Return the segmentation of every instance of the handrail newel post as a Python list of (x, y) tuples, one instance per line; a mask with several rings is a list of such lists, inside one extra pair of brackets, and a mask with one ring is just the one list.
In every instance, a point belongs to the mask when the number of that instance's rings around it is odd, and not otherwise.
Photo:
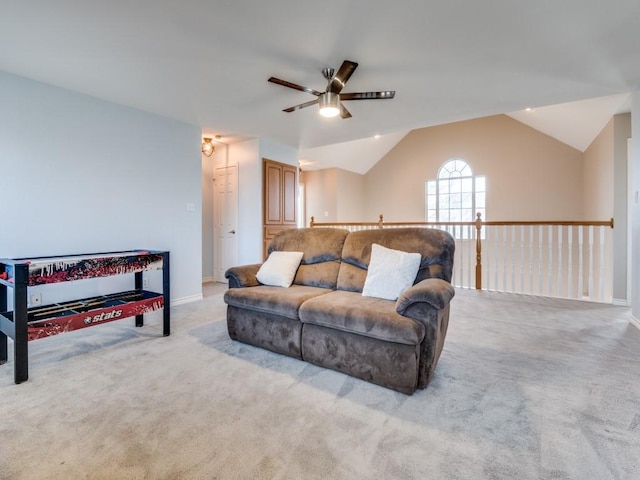
[(311, 216), (310, 224), (310, 228), (313, 228), (315, 223), (315, 221), (314, 216)]

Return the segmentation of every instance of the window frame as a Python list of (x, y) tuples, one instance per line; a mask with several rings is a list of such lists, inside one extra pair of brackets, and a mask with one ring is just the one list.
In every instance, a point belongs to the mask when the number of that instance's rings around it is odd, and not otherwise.
[[(486, 221), (486, 176), (473, 175), (473, 170), (467, 161), (461, 158), (452, 158), (441, 164), (436, 178), (425, 182), (425, 219), (427, 223), (440, 222), (467, 222), (476, 220), (476, 214), (480, 212), (482, 220)], [(461, 228), (461, 236), (455, 235), (457, 228), (451, 226), (446, 228), (457, 238), (470, 239), (468, 229)]]

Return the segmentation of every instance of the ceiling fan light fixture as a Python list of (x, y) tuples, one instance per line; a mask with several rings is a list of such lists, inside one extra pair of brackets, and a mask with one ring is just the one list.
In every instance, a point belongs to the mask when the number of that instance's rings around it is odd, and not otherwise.
[(335, 94), (331, 92), (325, 92), (319, 96), (319, 100), (318, 101), (320, 109), (319, 110), (320, 115), (330, 118), (340, 115), (339, 100), (339, 94)]

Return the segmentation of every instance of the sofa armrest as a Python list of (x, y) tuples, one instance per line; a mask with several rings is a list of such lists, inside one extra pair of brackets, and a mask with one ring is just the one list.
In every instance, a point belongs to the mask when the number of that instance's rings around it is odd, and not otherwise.
[(225, 272), (225, 276), (229, 281), (229, 288), (236, 288), (257, 286), (260, 285), (256, 277), (261, 264), (250, 264), (252, 265), (247, 265), (232, 267)]
[(431, 379), (443, 348), (449, 321), (450, 302), (455, 293), (453, 286), (445, 280), (433, 278), (428, 278), (402, 292), (396, 303), (396, 311), (402, 315), (421, 322), (425, 328), (425, 337), (420, 347), (420, 361), (417, 388), (425, 388)]
[(396, 302), (396, 311), (403, 316), (411, 306), (420, 303), (426, 303), (438, 310), (442, 310), (449, 304), (455, 293), (453, 286), (448, 282), (444, 280), (436, 278), (429, 278), (418, 283), (401, 293)]

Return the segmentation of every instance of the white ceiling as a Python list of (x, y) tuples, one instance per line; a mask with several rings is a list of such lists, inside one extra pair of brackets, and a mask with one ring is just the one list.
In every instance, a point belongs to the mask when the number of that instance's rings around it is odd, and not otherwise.
[(584, 153), (591, 143), (606, 125), (614, 114), (628, 112), (630, 111), (630, 94), (618, 94), (604, 97), (600, 97), (579, 101), (544, 107), (535, 108), (508, 113), (511, 117), (563, 142)]
[(360, 174), (364, 174), (391, 150), (409, 131), (403, 131), (384, 135), (378, 135), (371, 137), (307, 149), (299, 150), (300, 167), (307, 170), (314, 170), (335, 167), (345, 169)]
[[(626, 93), (640, 85), (640, 2), (636, 0), (565, 0), (561, 2), (492, 0), (399, 0), (395, 2), (376, 0), (273, 0), (269, 2), (233, 0), (116, 0), (99, 2), (68, 0), (0, 0), (0, 66), (1, 70), (198, 125), (205, 133), (222, 135), (222, 141), (260, 136), (298, 149), (318, 166), (322, 155), (353, 171), (367, 171), (371, 155), (350, 169), (354, 154), (344, 153), (339, 162), (320, 147), (339, 144), (347, 150), (370, 143), (374, 134), (380, 134), (378, 152), (391, 148), (390, 143), (412, 129), (534, 107), (533, 114), (539, 117), (546, 106)], [(397, 90), (395, 100), (347, 102), (353, 119), (323, 119), (313, 107), (287, 114), (280, 110), (316, 97), (266, 82), (270, 75), (323, 91), (322, 67), (338, 67), (345, 58), (361, 64), (343, 91)], [(581, 149), (585, 140), (563, 140)], [(521, 114), (511, 114), (524, 122)]]

